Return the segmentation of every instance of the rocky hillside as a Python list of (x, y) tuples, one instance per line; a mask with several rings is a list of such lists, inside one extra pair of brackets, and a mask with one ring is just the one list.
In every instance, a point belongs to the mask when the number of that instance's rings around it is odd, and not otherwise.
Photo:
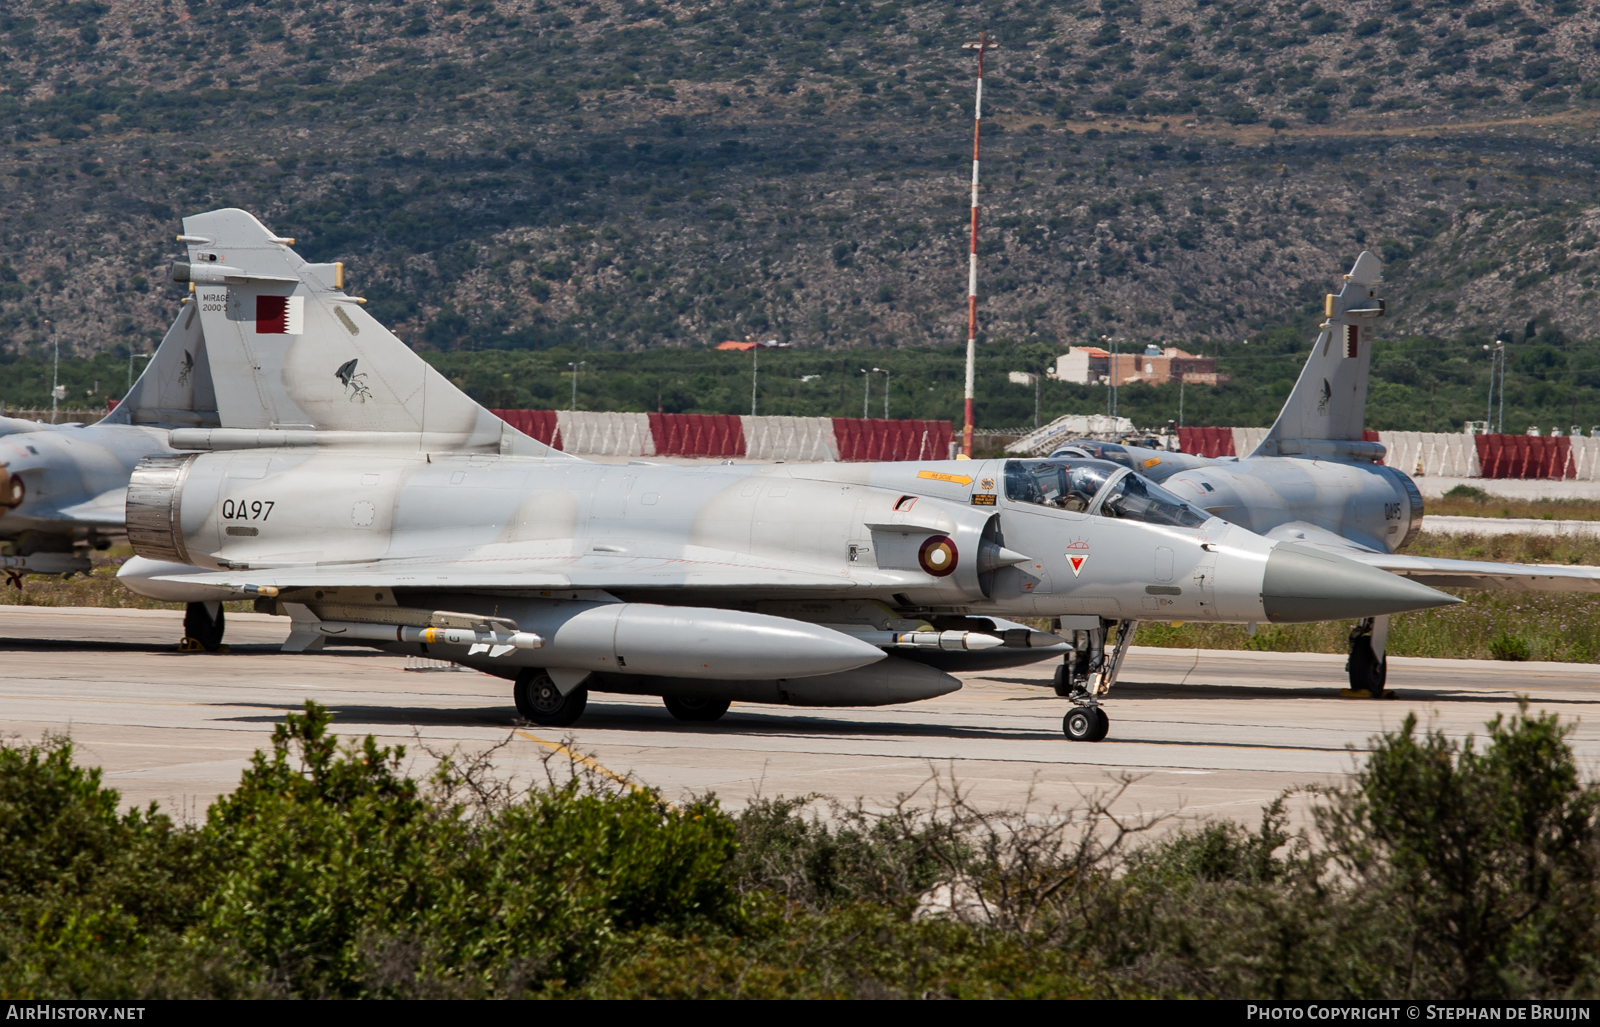
[(0, 21), (0, 354), (41, 353), (55, 333), (67, 352), (147, 348), (166, 326), (178, 291), (164, 280), (182, 214), (227, 204), (250, 208), (314, 259), (347, 261), (354, 284), (416, 346), (451, 349), (692, 345), (761, 335), (809, 346), (920, 345), (962, 338), (973, 60), (958, 47), (983, 27), (1000, 39), (986, 85), (982, 323), (987, 337), (1061, 345), (1106, 334), (1183, 343), (1240, 341), (1321, 295), (1363, 246), (1389, 260), (1390, 334), (1473, 335), (1556, 327), (1575, 338), (1600, 336), (1596, 118), (1600, 111), (1600, 3), (1571, 0), (1358, 0), (1338, 5), (1180, 0), (962, 3), (745, 0), (731, 3), (199, 0), (12, 0)]

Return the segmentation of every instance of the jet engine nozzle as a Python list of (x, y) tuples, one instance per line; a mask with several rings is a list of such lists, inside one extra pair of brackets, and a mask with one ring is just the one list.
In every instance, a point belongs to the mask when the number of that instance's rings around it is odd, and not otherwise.
[(1262, 603), (1269, 622), (1287, 623), (1353, 619), (1459, 604), (1462, 600), (1422, 584), (1300, 543), (1280, 543), (1270, 551), (1263, 574)]

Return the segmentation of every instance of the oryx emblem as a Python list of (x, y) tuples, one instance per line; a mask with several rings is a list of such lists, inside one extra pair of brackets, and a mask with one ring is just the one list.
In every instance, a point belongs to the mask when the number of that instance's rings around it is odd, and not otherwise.
[(347, 361), (336, 370), (335, 375), (347, 389), (347, 400), (365, 402), (372, 395), (365, 382), (366, 373), (358, 373), (356, 369), (358, 362), (358, 358)]

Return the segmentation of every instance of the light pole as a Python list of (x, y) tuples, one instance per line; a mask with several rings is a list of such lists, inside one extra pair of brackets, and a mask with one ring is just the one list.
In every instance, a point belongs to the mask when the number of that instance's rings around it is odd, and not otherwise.
[[(1492, 346), (1485, 344), (1484, 349), (1490, 353), (1490, 373), (1486, 419), (1486, 433), (1503, 433), (1504, 381), (1504, 341), (1497, 339)], [(1499, 365), (1501, 402), (1500, 407), (1500, 424), (1497, 431), (1495, 420), (1495, 408), (1494, 403), (1497, 361)]]
[(1101, 340), (1108, 345), (1109, 353), (1108, 400), (1108, 416), (1113, 419), (1113, 431), (1118, 408), (1118, 345), (1119, 339), (1103, 335)]
[(128, 387), (130, 391), (135, 378), (135, 361), (138, 359), (151, 359), (155, 353), (147, 354), (138, 354), (133, 351), (133, 343), (129, 342), (129, 347), (130, 351), (128, 377)]
[(58, 414), (58, 403), (62, 392), (59, 382), (59, 338), (52, 321), (47, 319), (44, 324), (49, 325), (52, 337), (54, 354), (53, 359), (52, 386), (51, 394), (52, 398), (52, 424), (56, 423)]
[(987, 36), (986, 32), (980, 32), (979, 40), (962, 44), (962, 49), (976, 50), (978, 58), (976, 89), (971, 190), (971, 230), (969, 263), (968, 322), (968, 335), (966, 356), (962, 455), (970, 460), (972, 454), (974, 423), (976, 312), (977, 290), (979, 197), (979, 165), (984, 54), (989, 50), (997, 48), (998, 44)]
[(572, 389), (571, 410), (576, 412), (576, 406), (578, 375), (581, 367), (586, 365), (586, 361), (580, 361), (576, 362), (569, 362), (569, 367), (572, 368)]
[(860, 370), (864, 377), (864, 381), (865, 387), (863, 405), (863, 419), (869, 419), (870, 385), (870, 378), (871, 372), (864, 368)]
[(884, 396), (883, 402), (884, 408), (884, 419), (888, 420), (890, 416), (890, 396), (889, 392), (890, 376), (890, 370), (875, 367), (871, 370), (875, 373), (882, 373), (885, 375)]
[(751, 350), (753, 359), (752, 368), (752, 393), (751, 416), (754, 417), (757, 413), (757, 393), (758, 365), (760, 344), (758, 343)]
[(1500, 394), (1499, 413), (1496, 427), (1500, 434), (1504, 434), (1504, 418), (1505, 390), (1507, 374), (1506, 362), (1507, 358), (1506, 350), (1503, 341), (1499, 344), (1500, 364)]

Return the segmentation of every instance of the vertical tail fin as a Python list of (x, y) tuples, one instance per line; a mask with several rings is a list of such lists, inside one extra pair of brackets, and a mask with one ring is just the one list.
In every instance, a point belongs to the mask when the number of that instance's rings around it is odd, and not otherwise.
[(101, 423), (144, 425), (159, 427), (219, 427), (216, 397), (197, 305), (190, 299), (182, 305), (175, 319), (143, 371), (120, 403)]
[(1367, 250), (1358, 256), (1339, 293), (1326, 296), (1325, 321), (1299, 378), (1272, 428), (1252, 456), (1268, 456), (1301, 451), (1288, 443), (1298, 440), (1360, 441), (1362, 435), (1373, 339), (1376, 334), (1375, 320), (1384, 314), (1385, 302), (1379, 296), (1381, 261)]
[(191, 282), (205, 336), (222, 427), (415, 434), (420, 448), (481, 450), (564, 457), (510, 427), (456, 388), (361, 307), (362, 301), (344, 292), (342, 264), (308, 264), (291, 247), (294, 240), (277, 237), (246, 211), (231, 208), (207, 212), (183, 219), (190, 261), (173, 265), (174, 280)]

